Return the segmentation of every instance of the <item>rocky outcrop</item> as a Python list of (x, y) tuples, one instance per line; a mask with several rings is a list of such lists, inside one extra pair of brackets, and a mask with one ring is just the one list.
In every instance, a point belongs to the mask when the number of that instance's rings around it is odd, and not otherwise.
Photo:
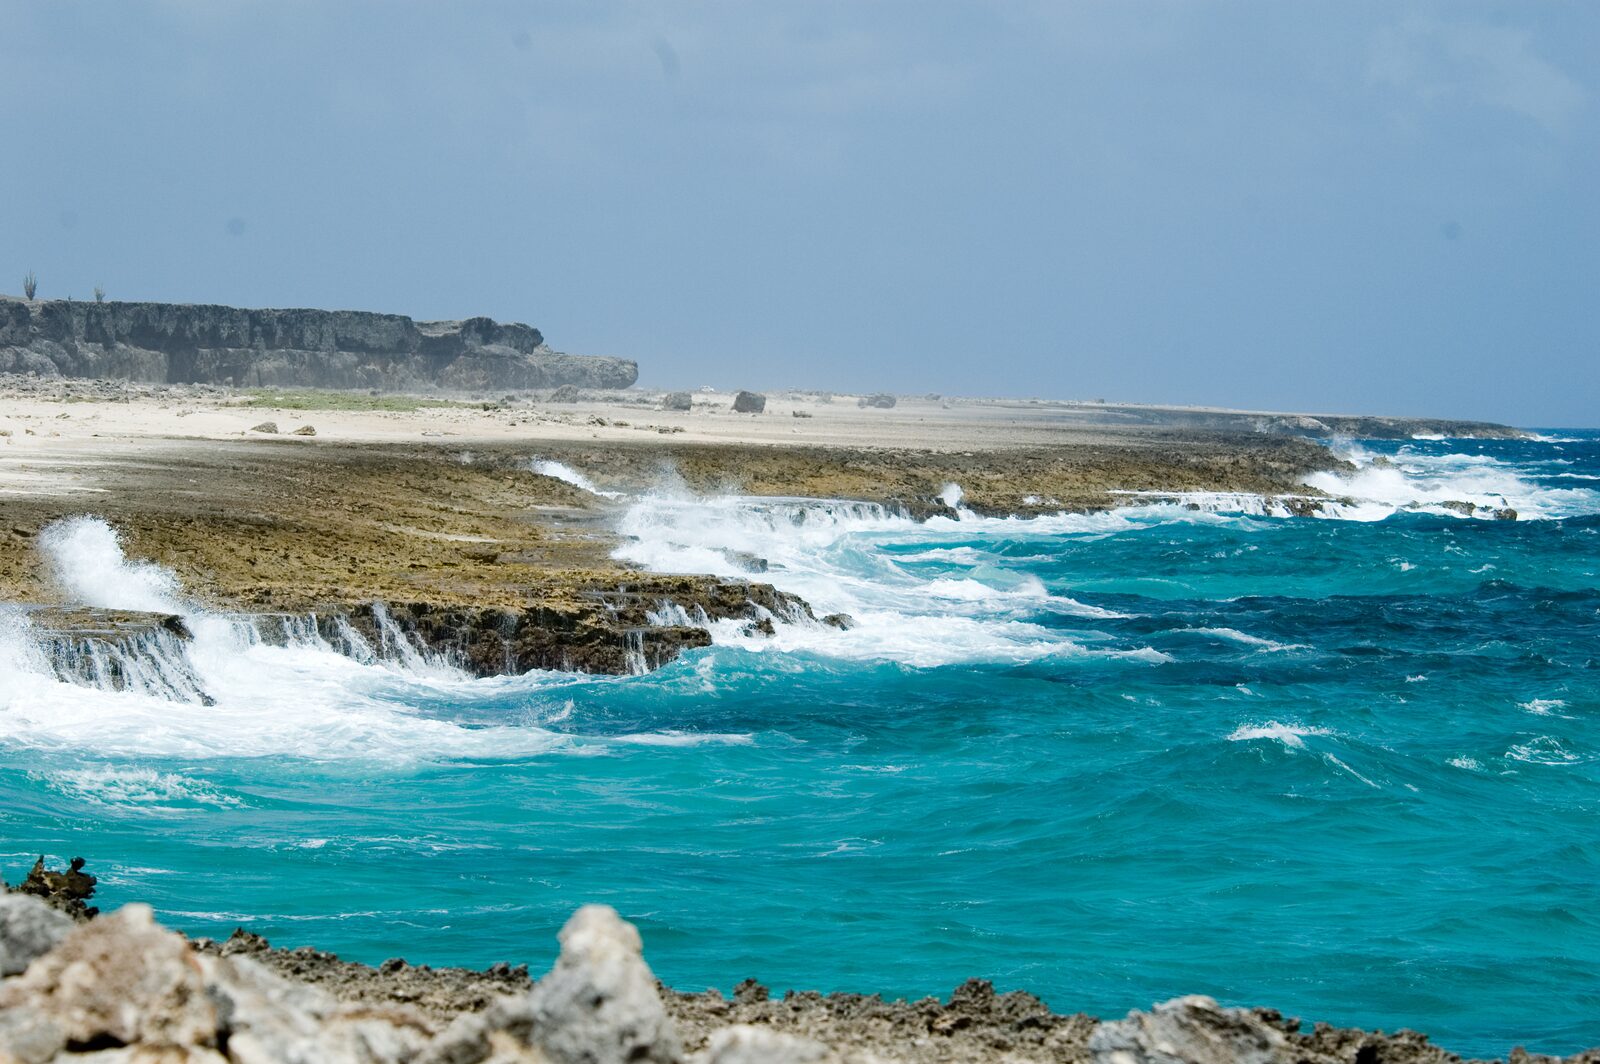
[(1420, 435), (1458, 438), (1526, 438), (1528, 432), (1502, 424), (1467, 420), (1401, 416), (1304, 414), (1093, 402), (1062, 404), (1078, 425), (1100, 425), (1110, 428), (1143, 428), (1231, 433), (1259, 433), (1268, 435), (1291, 436), (1405, 439)]
[(72, 606), (23, 607), (22, 612), (27, 621), (31, 645), (60, 680), (111, 691), (138, 691), (173, 700), (209, 704), (212, 700), (183, 661), (192, 634), (182, 617), (172, 614)]
[[(332, 646), (357, 659), (401, 660), (418, 652), (435, 654), (477, 676), (518, 674), (537, 669), (621, 675), (649, 671), (673, 661), (685, 650), (710, 645), (709, 623), (721, 620), (749, 620), (771, 635), (772, 620), (813, 620), (812, 610), (803, 600), (764, 583), (710, 577), (639, 574), (618, 582), (596, 580), (529, 590), (530, 603), (521, 607), (467, 605), (428, 601), (347, 605), (312, 615), (272, 614), (237, 617), (242, 637), (281, 645), (315, 633)], [(209, 704), (213, 702), (185, 657), (192, 634), (182, 616), (83, 607), (24, 607), (30, 645), (59, 679), (104, 690), (133, 690), (173, 700)]]
[(72, 919), (35, 897), (20, 893), (0, 893), (0, 977), (20, 974), (37, 958), (55, 948), (72, 930), (74, 923)]
[(0, 372), (155, 382), (400, 390), (532, 389), (565, 386), (604, 389), (629, 388), (637, 378), (637, 363), (621, 359), (563, 354), (547, 347), (539, 330), (524, 324), (501, 324), (482, 316), (458, 321), (418, 322), (404, 315), (308, 309), (243, 309), (223, 306), (134, 302), (27, 301), (0, 297)]
[[(761, 621), (811, 619), (813, 613), (803, 600), (765, 584), (705, 576), (639, 576), (636, 581), (616, 585), (596, 584), (521, 609), (408, 603), (356, 607), (340, 616), (374, 647), (383, 648), (395, 631), (478, 676), (517, 674), (536, 669), (622, 674), (650, 671), (674, 660), (685, 650), (710, 645), (709, 622), (732, 619)], [(337, 639), (337, 617), (322, 623), (324, 637)]]
[[(750, 979), (735, 988), (731, 1001), (715, 990), (689, 996), (662, 988), (644, 959), (640, 933), (608, 906), (584, 906), (561, 929), (559, 958), (542, 980), (530, 981), (525, 968), (497, 965), (483, 972), (410, 966), (397, 959), (369, 969), (311, 949), (275, 950), (259, 937), (240, 931), (228, 942), (190, 941), (157, 925), (148, 906), (132, 905), (84, 924), (52, 923), (55, 914), (33, 899), (0, 897), (0, 946), (12, 948), (11, 900), (29, 922), (25, 964), (0, 970), (0, 1061), (51, 1064), (90, 1060), (328, 1064), (998, 1064), (1460, 1064), (1460, 1059), (1413, 1031), (1381, 1032), (1303, 1024), (1269, 1009), (1226, 1008), (1206, 997), (1179, 998), (1111, 1022), (1055, 1013), (1027, 992), (996, 993), (987, 981), (970, 980), (941, 1000), (887, 1001), (877, 995), (792, 993), (776, 997)], [(1512, 1064), (1556, 1064), (1557, 1059), (1511, 1050)], [(1600, 1064), (1600, 1050), (1566, 1057), (1567, 1064)]]
[(766, 403), (766, 397), (759, 393), (741, 390), (736, 394), (732, 403), (732, 410), (737, 413), (763, 413)]

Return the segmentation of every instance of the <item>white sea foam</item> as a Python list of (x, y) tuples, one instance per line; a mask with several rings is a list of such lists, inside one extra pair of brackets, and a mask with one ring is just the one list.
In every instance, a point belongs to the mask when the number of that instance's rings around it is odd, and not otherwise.
[(1560, 739), (1552, 736), (1539, 736), (1526, 742), (1511, 746), (1506, 753), (1507, 759), (1533, 764), (1552, 766), (1561, 766), (1582, 763), (1594, 759), (1572, 749)]
[(599, 489), (588, 476), (558, 461), (542, 459), (535, 459), (532, 464), (532, 468), (535, 473), (562, 481), (591, 494), (602, 497), (615, 499), (623, 497), (621, 493)]
[(1275, 652), (1302, 649), (1308, 649), (1304, 644), (1290, 644), (1278, 642), (1225, 627), (1199, 627), (1186, 630), (1195, 634), (1200, 634), (1228, 640), (1267, 651)]
[[(1149, 647), (1114, 646), (1104, 633), (1039, 623), (1047, 616), (1093, 621), (1118, 619), (1122, 614), (1048, 589), (1037, 576), (1004, 568), (1002, 559), (970, 546), (907, 552), (885, 549), (947, 540), (953, 535), (980, 541), (1019, 535), (1096, 534), (1134, 527), (1124, 515), (1057, 515), (1041, 518), (985, 518), (963, 511), (958, 517), (938, 516), (922, 524), (875, 504), (837, 500), (779, 499), (730, 496), (698, 498), (679, 491), (659, 491), (635, 500), (618, 522), (626, 541), (616, 557), (658, 572), (698, 571), (733, 577), (746, 575), (734, 558), (755, 554), (769, 563), (762, 578), (805, 599), (819, 615), (844, 613), (854, 621), (848, 632), (803, 619), (777, 625), (775, 637), (751, 635), (739, 621), (711, 623), (663, 606), (653, 616), (709, 628), (716, 643), (761, 652), (806, 652), (853, 660), (888, 660), (915, 667), (977, 662), (1018, 663), (1054, 657), (1162, 662), (1168, 657)], [(916, 572), (909, 565), (916, 560), (953, 560), (960, 558), (973, 566), (960, 577)]]
[(1534, 715), (1547, 716), (1562, 716), (1555, 711), (1566, 707), (1568, 703), (1564, 700), (1558, 699), (1533, 699), (1527, 702), (1519, 703), (1519, 708)]
[(1317, 736), (1328, 736), (1333, 734), (1329, 729), (1294, 723), (1282, 723), (1274, 720), (1263, 723), (1248, 723), (1240, 725), (1227, 737), (1229, 741), (1250, 741), (1262, 739), (1274, 740), (1291, 749), (1301, 750), (1306, 748), (1305, 738)]
[(111, 807), (128, 807), (150, 812), (172, 812), (179, 808), (198, 805), (224, 807), (242, 805), (241, 799), (222, 790), (205, 780), (146, 767), (131, 766), (98, 765), (75, 769), (36, 774), (48, 786), (67, 797), (92, 804)]
[[(1485, 455), (1461, 454), (1431, 454), (1406, 446), (1387, 462), (1360, 444), (1346, 443), (1334, 449), (1357, 468), (1349, 472), (1317, 472), (1305, 478), (1308, 485), (1346, 502), (1322, 505), (1323, 515), (1361, 521), (1381, 520), (1399, 511), (1414, 510), (1455, 517), (1492, 518), (1496, 511), (1511, 509), (1522, 519), (1559, 518), (1600, 512), (1600, 492), (1583, 488), (1555, 488), (1540, 484), (1536, 471)], [(1474, 508), (1471, 515), (1460, 513), (1459, 503), (1470, 503)]]
[[(119, 674), (120, 685), (95, 684), (93, 674), (63, 679), (40, 648), (39, 635), (20, 610), (0, 610), (0, 744), (50, 753), (93, 751), (97, 756), (132, 760), (281, 757), (315, 760), (515, 759), (617, 743), (636, 745), (643, 740), (556, 732), (544, 726), (570, 716), (570, 701), (544, 714), (529, 711), (521, 723), (476, 726), (430, 715), (418, 706), (448, 706), (513, 693), (532, 704), (574, 682), (571, 676), (549, 673), (480, 681), (417, 649), (380, 609), (376, 615), (380, 646), (369, 646), (349, 629), (336, 649), (309, 623), (292, 625), (281, 645), (270, 645), (248, 621), (210, 613), (186, 603), (171, 572), (124, 557), (117, 535), (101, 520), (81, 517), (49, 528), (41, 538), (57, 580), (81, 602), (111, 608), (182, 612), (193, 640), (173, 640), (169, 652), (138, 663), (147, 671)], [(122, 768), (91, 768), (53, 773), (50, 785), (88, 801), (155, 807), (164, 802), (226, 802), (227, 798), (177, 774)], [(182, 696), (189, 690), (205, 692), (216, 704)]]
[(129, 562), (124, 555), (119, 536), (104, 520), (83, 516), (55, 522), (43, 529), (38, 542), (54, 580), (78, 604), (103, 608), (170, 613), (182, 612), (175, 575), (162, 567), (147, 563)]

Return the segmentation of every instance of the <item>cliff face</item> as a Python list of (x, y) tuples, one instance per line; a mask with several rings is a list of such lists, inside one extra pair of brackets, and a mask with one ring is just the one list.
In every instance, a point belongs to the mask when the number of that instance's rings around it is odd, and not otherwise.
[(197, 383), (292, 387), (478, 390), (544, 388), (566, 385), (600, 389), (626, 388), (637, 380), (637, 363), (615, 358), (568, 355), (548, 349), (539, 330), (523, 324), (500, 324), (482, 316), (459, 321), (417, 322), (403, 315), (306, 309), (243, 309), (222, 306), (132, 302), (25, 301), (0, 297), (0, 372), (124, 379), (156, 383)]

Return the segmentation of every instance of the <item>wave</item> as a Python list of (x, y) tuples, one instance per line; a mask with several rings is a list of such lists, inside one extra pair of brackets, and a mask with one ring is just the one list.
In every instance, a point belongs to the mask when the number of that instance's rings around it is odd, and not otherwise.
[(1336, 453), (1357, 468), (1348, 472), (1321, 471), (1305, 477), (1305, 483), (1337, 500), (1322, 506), (1325, 516), (1362, 521), (1381, 520), (1401, 511), (1418, 511), (1445, 516), (1491, 518), (1508, 509), (1520, 519), (1551, 519), (1600, 513), (1600, 492), (1583, 488), (1550, 487), (1539, 480), (1560, 474), (1544, 473), (1530, 465), (1510, 462), (1487, 455), (1451, 453), (1434, 454), (1404, 445), (1393, 457), (1379, 455), (1356, 443), (1336, 445)]
[(1182, 630), (1194, 634), (1205, 635), (1231, 641), (1266, 651), (1277, 652), (1292, 650), (1309, 649), (1305, 644), (1292, 644), (1279, 642), (1242, 632), (1236, 629), (1224, 627), (1196, 627)]
[[(550, 672), (480, 681), (416, 646), (376, 607), (377, 647), (342, 623), (326, 638), (313, 619), (286, 623), (269, 637), (255, 621), (210, 612), (188, 601), (171, 571), (126, 557), (115, 530), (98, 518), (79, 517), (48, 526), (40, 540), (57, 582), (80, 604), (120, 610), (150, 610), (181, 614), (193, 638), (170, 637), (159, 653), (133, 646), (115, 670), (63, 669), (44, 634), (18, 609), (0, 609), (0, 749), (24, 749), (50, 757), (91, 751), (96, 757), (179, 760), (280, 757), (312, 761), (516, 760), (548, 754), (651, 744), (649, 733), (616, 736), (555, 729), (573, 715), (571, 699), (553, 697), (575, 682), (617, 682)], [(181, 775), (136, 769), (76, 767), (46, 773), (46, 785), (86, 801), (151, 808), (228, 800)], [(452, 719), (462, 707), (511, 701), (523, 707), (512, 724), (502, 712), (489, 724)], [(738, 737), (666, 731), (659, 744), (743, 741)]]
[(1237, 742), (1269, 739), (1275, 741), (1290, 749), (1301, 750), (1306, 748), (1305, 738), (1328, 736), (1333, 734), (1329, 729), (1294, 723), (1282, 723), (1274, 720), (1264, 723), (1249, 723), (1239, 725), (1226, 739)]
[[(1170, 657), (1150, 647), (1118, 645), (1102, 631), (1069, 629), (1063, 621), (1116, 621), (1128, 615), (1048, 589), (1036, 575), (1016, 572), (990, 562), (973, 546), (904, 551), (894, 549), (961, 538), (996, 542), (1024, 530), (1030, 535), (1097, 533), (1131, 527), (1123, 515), (1054, 515), (1036, 518), (986, 518), (964, 510), (920, 522), (876, 504), (843, 500), (781, 499), (738, 496), (703, 497), (661, 490), (636, 499), (618, 521), (625, 542), (614, 554), (620, 560), (659, 572), (702, 571), (735, 578), (748, 571), (740, 560), (759, 556), (767, 565), (761, 578), (806, 600), (819, 615), (842, 614), (852, 619), (848, 631), (805, 620), (780, 621), (771, 636), (752, 635), (743, 622), (707, 622), (677, 613), (670, 620), (708, 628), (715, 642), (757, 652), (806, 652), (839, 659), (889, 661), (912, 667), (973, 663), (1024, 663), (1048, 658), (1166, 662)], [(961, 576), (918, 572), (910, 562), (960, 558), (978, 563)]]
[(170, 813), (197, 806), (221, 808), (243, 806), (242, 799), (224, 791), (208, 781), (148, 767), (98, 765), (80, 768), (30, 774), (64, 797), (100, 806), (129, 808), (144, 812)]

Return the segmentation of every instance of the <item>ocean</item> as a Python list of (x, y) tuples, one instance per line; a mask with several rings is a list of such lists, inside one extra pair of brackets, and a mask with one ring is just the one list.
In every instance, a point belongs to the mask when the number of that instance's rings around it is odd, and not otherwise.
[[(963, 513), (919, 523), (862, 503), (691, 496), (670, 489), (615, 500), (625, 559), (650, 569), (734, 574), (737, 550), (768, 559), (766, 579), (855, 624), (779, 623), (771, 639), (719, 621), (713, 644), (653, 673), (616, 678), (550, 672), (481, 680), (407, 647), (385, 659), (341, 656), (309, 632), (287, 647), (261, 645), (246, 624), (194, 608), (168, 572), (123, 556), (114, 529), (89, 517), (54, 528), (41, 559), (86, 604), (187, 612), (197, 637), (187, 652), (142, 663), (142, 691), (109, 691), (56, 679), (17, 612), (0, 614), (0, 867), (14, 883), (39, 854), (88, 857), (105, 907), (139, 899), (187, 934), (225, 936), (241, 923), (284, 946), (308, 944), (373, 964), (395, 955), (429, 965), (548, 964), (557, 928), (579, 903), (609, 902), (640, 927), (653, 970), (677, 989), (728, 988), (746, 976), (783, 988), (942, 996), (969, 976), (1035, 992), (1056, 1009), (1113, 1016), (1188, 992), (1345, 1025), (1416, 1028), (1463, 1055), (1503, 1055), (1515, 1041), (1551, 1053), (1600, 1042), (1600, 433), (1548, 430), (1532, 440), (1337, 441), (1358, 472), (1314, 476), (1312, 485), (1356, 500), (1313, 518), (1239, 496), (1134, 497), (1113, 513), (997, 519)], [(582, 483), (587, 471), (549, 464), (543, 471)]]

